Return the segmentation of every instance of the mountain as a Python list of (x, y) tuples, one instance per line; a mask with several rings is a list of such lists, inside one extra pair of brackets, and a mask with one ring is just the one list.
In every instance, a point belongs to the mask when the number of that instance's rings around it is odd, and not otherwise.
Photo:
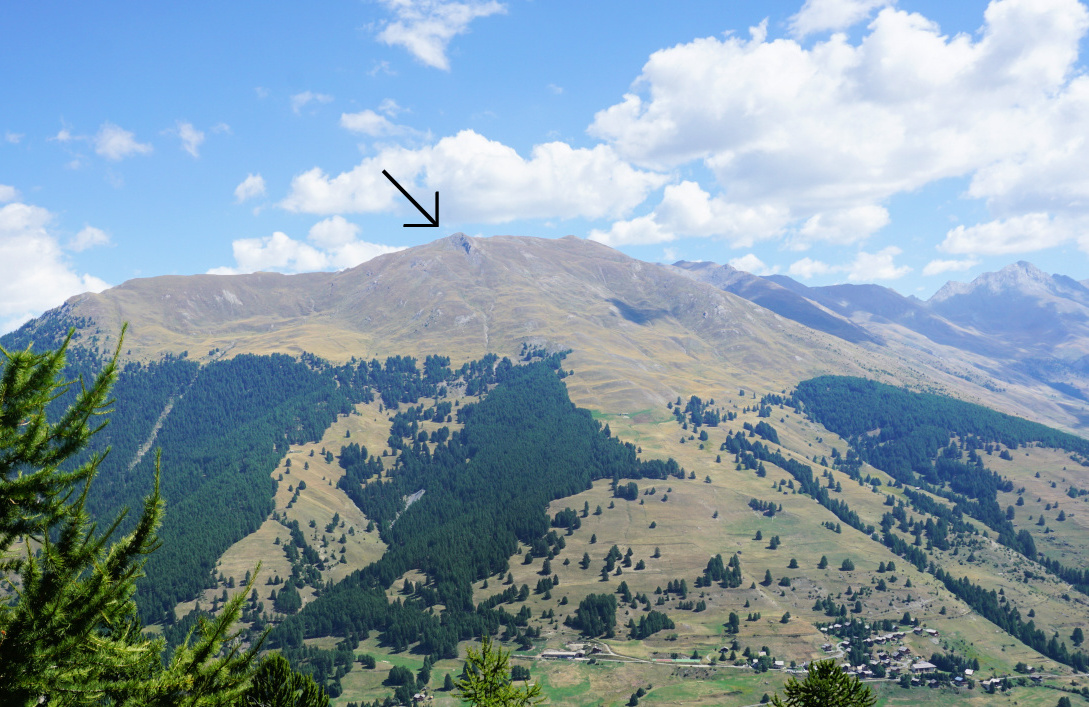
[[(881, 343), (879, 339), (865, 329), (854, 324), (844, 316), (840, 316), (817, 304), (815, 300), (796, 292), (788, 285), (752, 275), (728, 265), (720, 265), (704, 261), (699, 262), (679, 261), (673, 266), (683, 270), (700, 280), (742, 297), (776, 313), (806, 326), (832, 335), (852, 343), (868, 342)], [(790, 280), (791, 285), (799, 285), (795, 281)]]
[(947, 320), (989, 335), (1001, 337), (1006, 344), (1032, 352), (1049, 353), (1063, 360), (1080, 360), (1089, 350), (1089, 289), (1071, 278), (1061, 275), (1048, 275), (1029, 263), (1021, 261), (993, 273), (984, 273), (969, 283), (949, 282), (926, 302), (929, 309)]
[[(204, 361), (245, 353), (313, 353), (331, 360), (439, 353), (464, 361), (491, 352), (515, 354), (523, 343), (573, 351), (569, 362), (577, 375), (568, 383), (576, 400), (613, 410), (636, 410), (683, 394), (688, 381), (737, 379), (744, 386), (777, 389), (818, 373), (841, 372), (864, 374), (867, 369), (884, 369), (903, 382), (918, 380), (919, 374), (784, 318), (745, 299), (693, 280), (672, 267), (641, 262), (594, 242), (570, 236), (559, 240), (511, 237), (474, 238), (459, 233), (429, 244), (386, 255), (339, 273), (168, 276), (133, 280), (104, 292), (77, 296), (38, 321), (47, 323), (59, 318), (82, 323), (82, 337), (105, 352), (124, 321), (130, 323), (124, 353), (134, 360), (153, 360), (169, 352)], [(44, 323), (30, 322), (15, 335), (24, 340)]]
[[(272, 626), (269, 642), (345, 702), (370, 702), (459, 675), (466, 644), (487, 631), (520, 656), (539, 658), (575, 643), (610, 646), (596, 661), (517, 660), (557, 704), (754, 704), (775, 682), (776, 661), (803, 663), (827, 656), (877, 674), (927, 659), (947, 674), (1006, 675), (1031, 664), (1051, 687), (1067, 687), (1089, 664), (1079, 633), (1089, 615), (1089, 441), (988, 407), (1080, 430), (1079, 401), (1024, 370), (1025, 357), (1076, 349), (1079, 293), (1069, 281), (1028, 270), (955, 287), (931, 304), (877, 286), (806, 287), (787, 278), (766, 279), (708, 263), (649, 264), (580, 238), (472, 238), (458, 234), (335, 273), (146, 278), (69, 302), (1, 339), (4, 347), (53, 346), (75, 327), (70, 373), (90, 374), (129, 322), (113, 417), (95, 443), (111, 447), (88, 499), (96, 518), (109, 519), (123, 506), (136, 507), (152, 482), (154, 448), (163, 449), (164, 538), (137, 593), (142, 615), (173, 644), (228, 595), (247, 591), (243, 641)], [(1072, 334), (1021, 344), (1004, 344), (1001, 315), (968, 316), (997, 299), (1050, 311)], [(870, 683), (886, 701), (916, 702), (923, 687)], [(435, 707), (455, 705), (453, 693), (434, 690)], [(251, 590), (245, 583), (260, 560), (260, 576)]]
[(1082, 431), (1089, 429), (1089, 288), (1067, 276), (1046, 274), (1027, 262), (1017, 262), (995, 273), (984, 273), (970, 283), (949, 282), (925, 303), (882, 286), (847, 284), (811, 288), (783, 275), (758, 277), (713, 263), (675, 263), (694, 277), (762, 305), (792, 320), (873, 349), (876, 344), (908, 365), (939, 370), (995, 392), (1014, 404), (1006, 409), (1020, 409), (1067, 428)]

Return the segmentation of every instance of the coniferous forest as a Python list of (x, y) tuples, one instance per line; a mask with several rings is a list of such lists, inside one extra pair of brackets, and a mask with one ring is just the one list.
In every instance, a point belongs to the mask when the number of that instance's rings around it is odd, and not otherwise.
[[(364, 636), (378, 630), (384, 643), (397, 651), (419, 642), (414, 651), (444, 657), (455, 656), (457, 643), (507, 626), (514, 635), (522, 632), (526, 617), (508, 613), (500, 605), (515, 598), (500, 595), (473, 606), (471, 582), (506, 571), (519, 542), (542, 556), (563, 546), (544, 510), (549, 501), (583, 491), (596, 479), (681, 477), (685, 472), (672, 461), (639, 461), (634, 445), (613, 439), (589, 413), (572, 405), (560, 377), (558, 356), (520, 366), (498, 366), (498, 383), (481, 402), (460, 407), (457, 414), (464, 426), (458, 433), (418, 433), (412, 423), (422, 416), (434, 419), (425, 409), (410, 408), (394, 417), (392, 428), (402, 451), (386, 482), (359, 486), (377, 470), (359, 461), (365, 450), (345, 446), (350, 471), (341, 482), (366, 515), (376, 522), (389, 548), (381, 559), (332, 588), (298, 614), (287, 618), (272, 634), (273, 645), (300, 646), (304, 638), (332, 635)], [(388, 603), (384, 591), (410, 568), (424, 571), (432, 581), (404, 602)], [(446, 606), (441, 619), (425, 611), (436, 603)], [(423, 495), (404, 511), (404, 499), (421, 491)]]

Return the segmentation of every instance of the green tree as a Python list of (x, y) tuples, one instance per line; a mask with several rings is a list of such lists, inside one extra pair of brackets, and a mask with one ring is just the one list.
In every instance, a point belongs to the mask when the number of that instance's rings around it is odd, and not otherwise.
[(329, 703), (328, 697), (322, 688), (309, 676), (292, 671), (288, 662), (281, 654), (274, 653), (264, 659), (254, 675), (252, 684), (245, 694), (241, 704), (245, 707), (327, 707)]
[(509, 654), (493, 644), (490, 637), (484, 635), (479, 651), (469, 646), (464, 672), (464, 678), (456, 681), (456, 686), (459, 698), (464, 702), (478, 707), (526, 707), (544, 702), (539, 684), (524, 682), (521, 687), (515, 685), (510, 678), (509, 661)]
[(853, 707), (872, 707), (876, 701), (876, 697), (869, 688), (861, 683), (857, 677), (850, 677), (836, 665), (834, 659), (811, 663), (806, 679), (799, 681), (792, 676), (784, 688), (787, 700), (783, 701), (777, 693), (770, 702), (777, 707)]
[[(39, 353), (1, 349), (3, 371), (0, 380), (0, 499), (0, 572), (19, 589), (12, 602), (0, 603), (0, 680), (7, 705), (38, 705), (44, 697), (49, 703), (116, 705), (236, 705), (250, 685), (256, 653), (263, 643), (263, 636), (246, 651), (240, 650), (231, 631), (254, 582), (228, 602), (214, 622), (200, 622), (164, 664), (164, 639), (149, 639), (142, 633), (133, 594), (148, 557), (159, 545), (156, 532), (164, 515), (157, 458), (154, 486), (132, 531), (112, 542), (124, 514), (99, 532), (86, 507), (90, 485), (107, 452), (81, 456), (91, 437), (106, 424), (101, 421), (112, 403), (108, 393), (117, 376), (117, 360), (124, 334), (123, 329), (116, 352), (89, 386), (62, 380), (70, 334), (58, 350)], [(73, 402), (50, 421), (46, 407), (70, 391)]]

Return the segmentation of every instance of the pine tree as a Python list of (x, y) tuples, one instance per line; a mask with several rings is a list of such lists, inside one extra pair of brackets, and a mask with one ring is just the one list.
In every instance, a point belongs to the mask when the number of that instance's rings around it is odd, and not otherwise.
[(38, 705), (42, 700), (66, 704), (215, 705), (236, 704), (249, 685), (256, 656), (264, 637), (246, 650), (220, 650), (239, 635), (231, 632), (253, 583), (228, 602), (218, 618), (197, 628), (163, 665), (164, 641), (143, 635), (132, 593), (148, 556), (160, 545), (156, 533), (164, 513), (159, 488), (159, 466), (157, 457), (154, 486), (131, 533), (113, 541), (123, 514), (100, 533), (85, 507), (90, 485), (106, 453), (94, 453), (76, 467), (64, 470), (105, 424), (98, 419), (108, 412), (110, 386), (115, 382), (123, 332), (114, 355), (88, 387), (81, 380), (71, 405), (50, 423), (46, 407), (76, 384), (62, 379), (71, 332), (59, 350), (41, 353), (1, 350), (3, 370), (0, 380), (0, 499), (0, 572), (20, 588), (13, 603), (0, 603), (0, 680), (7, 705)]
[(826, 707), (833, 704), (839, 707), (872, 707), (876, 701), (876, 697), (868, 686), (863, 685), (857, 677), (850, 677), (839, 668), (832, 659), (812, 663), (804, 680), (800, 682), (793, 677), (789, 679), (784, 690), (787, 697), (785, 702), (776, 694), (770, 702), (777, 707)]
[(511, 679), (509, 667), (509, 654), (493, 644), (489, 636), (483, 636), (479, 652), (471, 646), (467, 652), (467, 659), (463, 673), (464, 677), (456, 681), (458, 696), (462, 701), (478, 707), (528, 707), (542, 702), (541, 689), (538, 684), (526, 682), (519, 688)]

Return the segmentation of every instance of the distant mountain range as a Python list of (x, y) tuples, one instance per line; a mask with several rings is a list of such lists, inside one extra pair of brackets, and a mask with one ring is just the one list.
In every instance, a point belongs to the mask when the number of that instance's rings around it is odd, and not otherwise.
[(490, 351), (512, 356), (524, 344), (574, 350), (569, 362), (579, 375), (569, 380), (572, 396), (582, 405), (622, 412), (641, 409), (710, 383), (777, 390), (822, 373), (861, 375), (918, 388), (942, 391), (1084, 433), (1089, 431), (1089, 289), (1071, 278), (1043, 273), (1029, 263), (1017, 263), (968, 283), (949, 283), (926, 302), (877, 285), (806, 286), (785, 276), (758, 277), (723, 264), (679, 262), (671, 266), (642, 262), (594, 242), (574, 237), (555, 240), (520, 237), (473, 238), (456, 234), (429, 244), (382, 256), (339, 273), (168, 276), (133, 280), (99, 294), (82, 294), (4, 338), (6, 342), (44, 340), (41, 333), (78, 325), (79, 344), (105, 354), (124, 321), (130, 324), (124, 354), (139, 361), (183, 352), (199, 362), (242, 353), (313, 353), (331, 360), (440, 353), (467, 361)]
[(759, 277), (724, 264), (681, 261), (673, 265), (695, 278), (745, 298), (797, 322), (854, 343), (893, 348), (920, 359), (941, 358), (975, 368), (979, 375), (992, 379), (991, 385), (1003, 387), (1011, 383), (1044, 384), (1064, 399), (1069, 410), (1079, 406), (1068, 399), (1089, 401), (1089, 287), (1064, 275), (1049, 275), (1024, 260), (1010, 265), (997, 272), (982, 274), (969, 283), (949, 282), (927, 301), (901, 295), (891, 289), (871, 284), (809, 287), (783, 275)]

